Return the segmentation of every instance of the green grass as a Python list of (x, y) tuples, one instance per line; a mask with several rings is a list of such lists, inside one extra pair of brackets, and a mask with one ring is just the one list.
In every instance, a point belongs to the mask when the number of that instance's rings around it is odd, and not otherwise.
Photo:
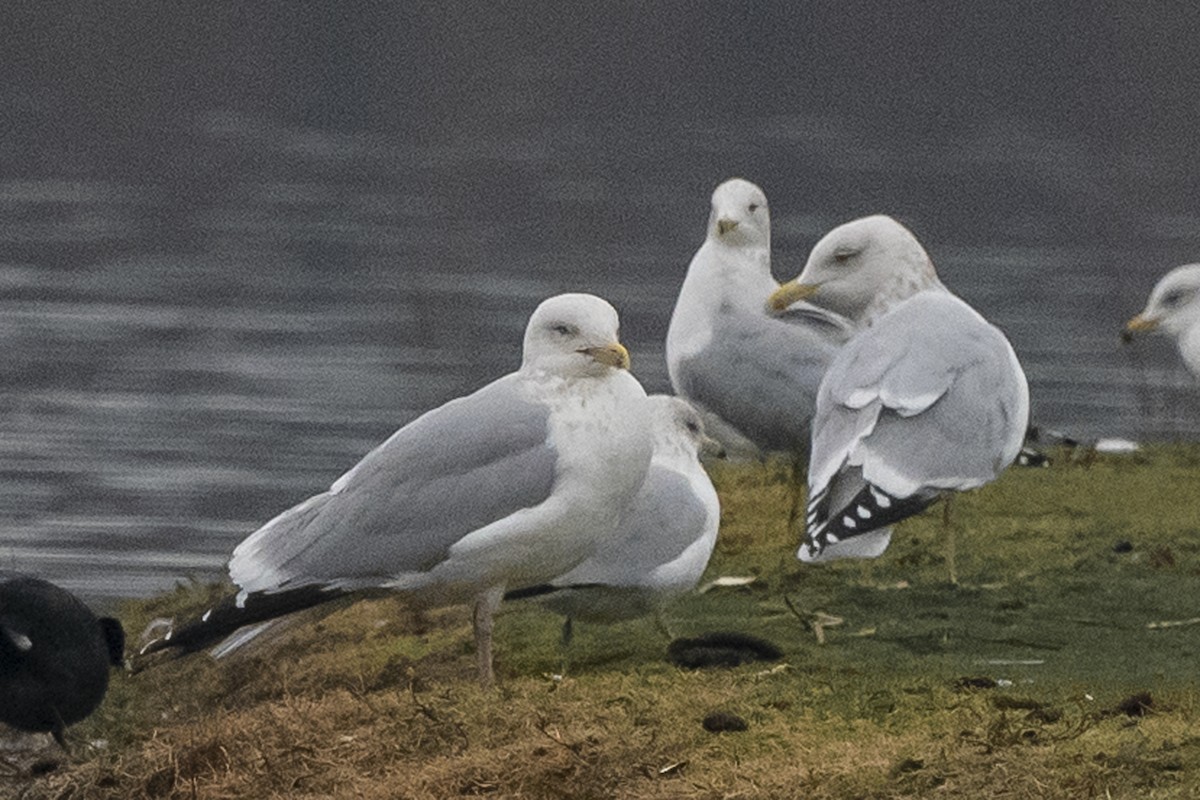
[[(1134, 456), (1073, 460), (1063, 451), (1050, 469), (1011, 469), (994, 484), (954, 500), (958, 587), (949, 584), (941, 507), (901, 524), (887, 552), (877, 561), (803, 565), (794, 559), (797, 539), (785, 529), (790, 493), (785, 470), (776, 466), (720, 465), (712, 472), (723, 501), (722, 533), (708, 575), (754, 575), (751, 585), (686, 597), (668, 615), (676, 636), (732, 629), (766, 637), (786, 651), (783, 663), (686, 672), (664, 661), (665, 640), (647, 619), (611, 626), (578, 626), (564, 677), (558, 618), (528, 604), (514, 604), (497, 620), (499, 689), (489, 694), (476, 687), (468, 615), (463, 607), (414, 616), (398, 599), (364, 601), (294, 631), (270, 657), (214, 664), (201, 655), (133, 675), (118, 675), (103, 709), (73, 730), (75, 763), (22, 788), (27, 798), (250, 797), (439, 797), (480, 794), (496, 797), (1187, 797), (1200, 792), (1200, 696), (1195, 681), (1200, 625), (1151, 628), (1150, 623), (1200, 618), (1200, 447), (1159, 445)], [(122, 616), (134, 632), (152, 617), (205, 606), (217, 590), (189, 586), (174, 595), (128, 606)], [(750, 725), (745, 732), (712, 734), (699, 721), (714, 709), (740, 714)], [(803, 618), (816, 611), (839, 617), (821, 645)], [(1151, 699), (1145, 715), (1121, 710), (1121, 702), (1143, 692)], [(93, 737), (109, 740), (104, 750), (84, 746)]]

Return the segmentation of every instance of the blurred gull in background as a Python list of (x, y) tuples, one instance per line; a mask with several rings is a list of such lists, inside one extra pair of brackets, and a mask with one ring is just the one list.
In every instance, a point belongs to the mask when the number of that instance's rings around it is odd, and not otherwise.
[(757, 451), (780, 452), (801, 463), (806, 460), (818, 386), (830, 360), (849, 335), (852, 326), (838, 315), (806, 303), (794, 304), (785, 315), (769, 316), (763, 304), (779, 285), (770, 272), (770, 216), (765, 193), (755, 184), (736, 177), (724, 182), (714, 190), (705, 241), (690, 263), (671, 318), (666, 345), (670, 381), (676, 393), (717, 418), (709, 423), (709, 432), (735, 454)]

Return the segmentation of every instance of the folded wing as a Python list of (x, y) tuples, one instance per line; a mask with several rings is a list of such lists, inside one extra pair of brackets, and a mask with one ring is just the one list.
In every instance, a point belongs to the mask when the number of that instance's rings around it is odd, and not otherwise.
[(316, 583), (348, 590), (382, 585), (395, 575), (429, 570), (445, 559), (451, 547), (466, 535), (523, 509), (537, 506), (550, 496), (556, 475), (557, 457), (548, 426), (549, 408), (521, 396), (517, 376), (507, 376), (468, 396), (449, 402), (400, 429), (333, 484), (329, 491), (315, 496), (274, 518), (235, 549), (230, 565), (232, 580), (249, 593)]

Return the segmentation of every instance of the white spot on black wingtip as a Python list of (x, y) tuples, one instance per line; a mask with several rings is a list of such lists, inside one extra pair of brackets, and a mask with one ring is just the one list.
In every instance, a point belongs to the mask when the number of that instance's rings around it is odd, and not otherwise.
[(873, 487), (870, 487), (870, 492), (876, 503), (882, 510), (891, 507), (892, 501), (890, 497), (882, 492), (877, 490)]
[(855, 519), (848, 515), (844, 515), (842, 519), (842, 525), (847, 528), (854, 529), (857, 527), (857, 523)]
[(823, 548), (823, 544), (835, 544), (839, 541), (839, 537), (835, 534), (827, 534), (824, 538), (824, 543), (818, 547), (818, 551)]
[(201, 617), (201, 622), (208, 622), (214, 609), (208, 609)]
[(871, 511), (867, 508), (860, 505), (856, 507), (856, 513), (859, 518), (864, 519), (868, 519), (872, 516)]

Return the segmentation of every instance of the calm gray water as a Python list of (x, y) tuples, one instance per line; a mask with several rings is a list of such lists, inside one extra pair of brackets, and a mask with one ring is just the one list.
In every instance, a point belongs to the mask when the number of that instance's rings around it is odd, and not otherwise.
[(129, 5), (12, 4), (0, 13), (0, 344), (0, 566), (40, 573), (100, 602), (154, 593), (188, 577), (217, 578), (233, 545), (268, 517), (322, 488), (403, 422), (516, 366), (525, 318), (542, 297), (565, 290), (592, 290), (618, 306), (637, 374), (652, 392), (667, 389), (663, 341), (675, 295), (703, 233), (711, 188), (735, 173), (762, 184), (772, 201), (777, 276), (796, 275), (815, 239), (837, 223), (868, 213), (890, 212), (914, 228), (950, 286), (1008, 332), (1031, 378), (1035, 422), (1077, 435), (1192, 439), (1200, 434), (1198, 390), (1164, 339), (1121, 348), (1116, 335), (1163, 270), (1200, 257), (1200, 168), (1195, 151), (1200, 85), (1192, 47), (1200, 16), (1192, 5), (1036, 4), (960, 17), (865, 4), (611, 5), (566, 9), (553, 4), (412, 3), (304, 11), (279, 0), (246, 7), (185, 3), (165, 14)]

